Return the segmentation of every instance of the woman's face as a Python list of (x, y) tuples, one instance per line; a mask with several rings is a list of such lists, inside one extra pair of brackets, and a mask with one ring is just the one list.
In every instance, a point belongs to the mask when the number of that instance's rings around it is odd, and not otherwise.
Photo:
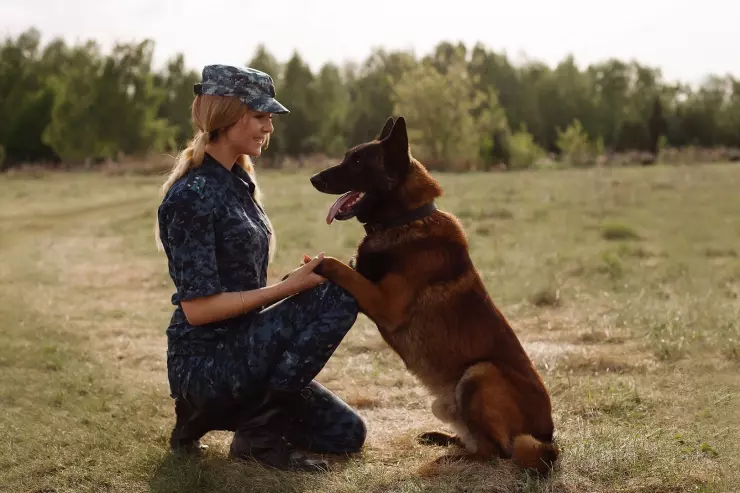
[(241, 154), (257, 157), (261, 154), (264, 145), (268, 136), (273, 132), (274, 128), (272, 124), (272, 113), (257, 112), (249, 111), (230, 128), (227, 133), (227, 138), (230, 144)]

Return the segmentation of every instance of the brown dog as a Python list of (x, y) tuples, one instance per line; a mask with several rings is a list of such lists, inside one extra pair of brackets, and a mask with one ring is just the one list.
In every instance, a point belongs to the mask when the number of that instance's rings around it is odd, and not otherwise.
[(457, 437), (433, 431), (420, 436), (425, 442), (443, 445), (456, 443), (467, 450), (467, 456), (476, 459), (499, 457), (511, 459), (521, 467), (547, 474), (560, 454), (553, 442), (554, 429), (549, 395), (540, 377), (506, 319), (490, 298), (470, 258), (466, 238), (461, 224), (453, 215), (436, 209), (433, 201), (443, 193), (441, 187), (410, 154), (405, 120), (401, 116), (394, 122), (390, 117), (377, 139), (350, 149), (340, 163), (313, 176), (310, 181), (319, 192), (342, 195), (330, 209), (326, 222), (355, 218), (364, 224), (367, 234), (359, 245), (355, 270), (334, 258), (326, 257), (319, 266), (319, 273), (346, 289), (356, 298), (363, 313), (376, 323), (383, 338), (435, 397), (432, 409), (434, 415), (454, 427)]

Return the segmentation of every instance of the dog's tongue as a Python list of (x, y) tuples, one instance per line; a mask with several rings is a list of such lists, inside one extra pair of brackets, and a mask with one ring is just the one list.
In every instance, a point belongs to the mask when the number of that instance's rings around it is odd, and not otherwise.
[(327, 224), (331, 224), (334, 219), (342, 206), (351, 201), (355, 198), (360, 195), (360, 192), (351, 191), (344, 194), (337, 199), (330, 208), (326, 220)]

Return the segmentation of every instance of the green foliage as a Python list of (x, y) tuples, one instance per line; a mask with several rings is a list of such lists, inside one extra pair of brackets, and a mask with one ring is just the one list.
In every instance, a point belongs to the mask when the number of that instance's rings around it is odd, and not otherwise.
[(471, 111), (483, 102), (484, 95), (474, 93), (470, 78), (464, 67), (454, 67), (444, 75), (429, 63), (422, 63), (405, 73), (394, 87), (393, 97), (395, 114), (403, 115), (412, 123), (409, 133), (411, 145), (416, 147), (415, 154), (431, 168), (443, 168), (459, 170), (476, 169), (480, 164), (480, 154), (482, 130)]
[(585, 166), (594, 162), (597, 152), (597, 145), (591, 143), (588, 136), (579, 120), (575, 120), (563, 131), (557, 128), (557, 139), (556, 143), (558, 147), (562, 152), (561, 157), (565, 163), (575, 166)]
[(152, 150), (161, 151), (171, 139), (174, 127), (165, 120), (156, 117), (160, 106), (164, 99), (164, 92), (155, 87), (150, 69), (154, 45), (149, 40), (138, 44), (116, 45), (111, 54), (105, 57), (100, 56), (97, 45), (90, 43), (71, 52), (69, 70), (50, 80), (56, 94), (51, 114), (51, 120), (42, 135), (43, 141), (53, 149), (64, 161), (79, 162), (92, 158), (115, 158), (121, 153), (128, 155), (143, 154)]
[[(494, 52), (479, 43), (472, 47), (444, 41), (419, 59), (411, 52), (376, 49), (363, 62), (327, 63), (314, 72), (296, 51), (287, 62), (278, 60), (261, 44), (246, 64), (271, 74), (279, 97), (292, 114), (278, 117), (266, 158), (322, 153), (337, 158), (348, 148), (375, 137), (387, 116), (403, 114), (408, 119), (415, 151), (429, 167), (462, 170), (485, 170), (502, 164), (514, 169), (530, 167), (547, 153), (560, 153), (567, 165), (591, 165), (604, 153), (617, 152), (640, 157), (639, 162), (648, 163), (674, 149), (724, 149), (725, 156), (740, 155), (740, 81), (730, 76), (710, 76), (698, 87), (664, 81), (659, 69), (611, 58), (581, 69), (570, 55), (553, 67), (535, 61), (516, 66), (506, 55)], [(152, 69), (153, 44), (150, 40), (118, 44), (105, 54), (93, 39), (69, 46), (63, 39), (54, 39), (42, 47), (38, 30), (30, 29), (15, 38), (6, 38), (0, 45), (0, 143), (5, 149), (7, 167), (23, 162), (67, 161), (72, 163), (176, 151), (193, 135), (190, 114), (193, 84), (199, 80), (201, 67), (189, 67), (182, 53), (174, 56), (159, 70)]]
[(318, 120), (317, 110), (319, 105), (318, 94), (315, 89), (314, 76), (309, 67), (296, 51), (287, 63), (284, 69), (284, 76), (281, 83), (283, 90), (279, 98), (291, 112), (290, 117), (280, 118), (281, 129), (277, 137), (280, 143), (279, 150), (284, 153), (295, 156), (318, 151), (318, 139), (313, 138)]
[(533, 135), (528, 132), (525, 127), (511, 135), (509, 142), (509, 150), (510, 154), (509, 169), (523, 169), (533, 167), (537, 161), (545, 156), (545, 151), (535, 143)]
[(193, 86), (200, 78), (200, 74), (196, 71), (187, 69), (183, 55), (178, 55), (167, 61), (167, 68), (165, 72), (154, 76), (154, 84), (162, 93), (162, 101), (159, 106), (157, 116), (162, 121), (169, 122), (172, 128), (172, 133), (166, 146), (168, 150), (174, 151), (190, 138), (192, 134), (192, 126), (189, 108), (193, 98)]
[(349, 97), (349, 109), (346, 116), (345, 126), (347, 143), (351, 146), (356, 145), (376, 137), (385, 120), (393, 113), (393, 107), (392, 94), (394, 85), (406, 71), (412, 68), (418, 63), (412, 55), (402, 52), (393, 52), (389, 53), (383, 50), (376, 50), (371, 55), (360, 67), (350, 64), (345, 67), (345, 83), (348, 87)]
[(315, 147), (332, 156), (342, 156), (347, 149), (347, 140), (344, 134), (344, 126), (349, 108), (349, 92), (343, 80), (338, 66), (331, 64), (326, 64), (322, 68), (314, 82), (313, 90), (317, 96), (317, 101), (331, 101), (333, 104), (318, 104), (314, 110), (317, 121), (317, 142)]

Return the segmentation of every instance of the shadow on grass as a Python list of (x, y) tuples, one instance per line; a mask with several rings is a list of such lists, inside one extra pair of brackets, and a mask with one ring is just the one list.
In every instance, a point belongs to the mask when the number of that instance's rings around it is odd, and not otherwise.
[(167, 453), (154, 464), (149, 484), (151, 493), (200, 492), (227, 493), (248, 491), (269, 493), (286, 492), (303, 492), (326, 491), (326, 483), (340, 481), (339, 478), (347, 476), (347, 471), (355, 460), (350, 457), (330, 457), (332, 472), (303, 472), (281, 471), (265, 467), (255, 462), (233, 460), (217, 452), (209, 451), (201, 456)]
[(199, 492), (230, 493), (239, 492), (290, 493), (325, 492), (337, 493), (344, 492), (383, 493), (391, 491), (402, 493), (424, 491), (439, 493), (448, 493), (464, 491), (510, 492), (515, 491), (540, 491), (542, 484), (538, 480), (527, 480), (527, 476), (518, 474), (510, 465), (495, 462), (490, 464), (453, 464), (437, 467), (425, 460), (393, 460), (393, 464), (368, 458), (331, 458), (332, 470), (328, 473), (287, 472), (272, 470), (250, 462), (233, 461), (210, 451), (201, 457), (166, 454), (153, 466), (149, 484), (151, 493)]

